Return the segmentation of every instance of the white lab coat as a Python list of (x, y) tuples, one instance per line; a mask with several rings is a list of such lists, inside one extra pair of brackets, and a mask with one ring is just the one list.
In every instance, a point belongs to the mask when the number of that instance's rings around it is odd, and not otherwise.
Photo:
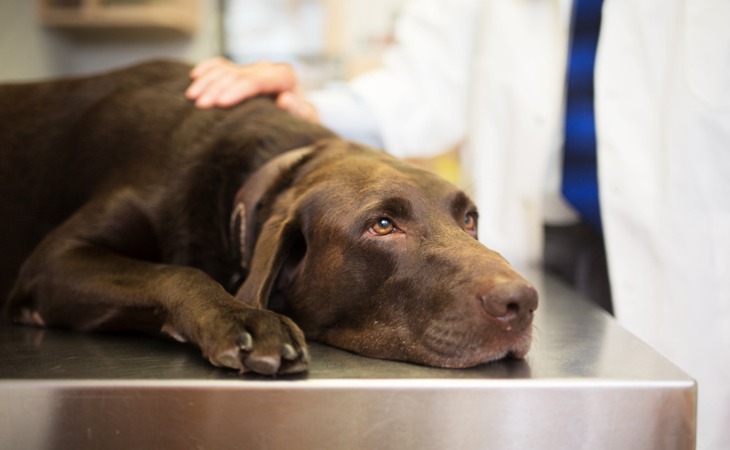
[[(694, 376), (699, 382), (699, 449), (730, 449), (730, 0), (604, 0), (604, 13), (596, 67), (596, 98), (600, 194), (615, 312), (620, 322)], [(471, 190), (480, 208), (480, 235), (485, 244), (500, 251), (520, 269), (539, 262), (542, 251), (542, 224), (574, 219), (574, 213), (558, 199), (566, 57), (570, 11), (570, 0), (419, 0), (404, 12), (396, 34), (400, 44), (386, 56), (384, 69), (354, 79), (349, 87), (371, 110), (386, 150), (400, 156), (425, 156), (461, 142)]]

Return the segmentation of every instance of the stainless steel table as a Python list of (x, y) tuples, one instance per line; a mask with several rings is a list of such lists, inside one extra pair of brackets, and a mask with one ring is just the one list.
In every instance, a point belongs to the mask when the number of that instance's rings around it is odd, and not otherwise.
[(611, 317), (578, 298), (573, 292), (552, 279), (537, 280), (541, 296), (534, 347), (525, 361), (506, 360), (466, 370), (446, 370), (363, 358), (322, 345), (312, 345), (312, 366), (307, 376), (272, 379), (240, 375), (208, 366), (195, 348), (169, 341), (139, 336), (90, 335), (61, 331), (10, 327), (0, 329), (0, 449), (191, 449), (262, 448), (279, 449), (693, 449), (696, 423), (696, 386), (693, 380), (656, 352), (617, 325)]

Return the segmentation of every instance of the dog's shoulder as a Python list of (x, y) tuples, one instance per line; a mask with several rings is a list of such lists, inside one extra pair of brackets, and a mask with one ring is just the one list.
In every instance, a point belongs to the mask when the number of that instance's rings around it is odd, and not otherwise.
[(134, 64), (114, 71), (115, 72), (131, 72), (141, 74), (149, 79), (164, 79), (172, 77), (187, 77), (192, 69), (191, 65), (181, 61), (175, 60), (159, 59), (155, 59)]

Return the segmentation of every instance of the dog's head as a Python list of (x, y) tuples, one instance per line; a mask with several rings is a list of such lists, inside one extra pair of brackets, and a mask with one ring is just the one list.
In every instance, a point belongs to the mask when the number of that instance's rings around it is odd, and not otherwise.
[(244, 265), (248, 267), (249, 275), (236, 297), (254, 306), (265, 307), (273, 294), (282, 296), (282, 312), (294, 319), (311, 339), (368, 356), (412, 362), (441, 367), (468, 367), (510, 355), (521, 359), (530, 347), (533, 312), (537, 306), (537, 294), (533, 287), (498, 254), (477, 241), (477, 211), (471, 200), (460, 190), (443, 179), (379, 152), (337, 140), (332, 140), (279, 157), (260, 170), (238, 195)]

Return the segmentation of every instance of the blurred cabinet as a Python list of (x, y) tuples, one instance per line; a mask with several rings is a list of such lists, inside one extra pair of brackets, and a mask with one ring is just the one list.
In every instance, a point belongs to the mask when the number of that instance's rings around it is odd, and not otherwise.
[(69, 28), (151, 28), (170, 29), (192, 34), (197, 26), (199, 11), (198, 0), (37, 0), (40, 22), (47, 26)]

